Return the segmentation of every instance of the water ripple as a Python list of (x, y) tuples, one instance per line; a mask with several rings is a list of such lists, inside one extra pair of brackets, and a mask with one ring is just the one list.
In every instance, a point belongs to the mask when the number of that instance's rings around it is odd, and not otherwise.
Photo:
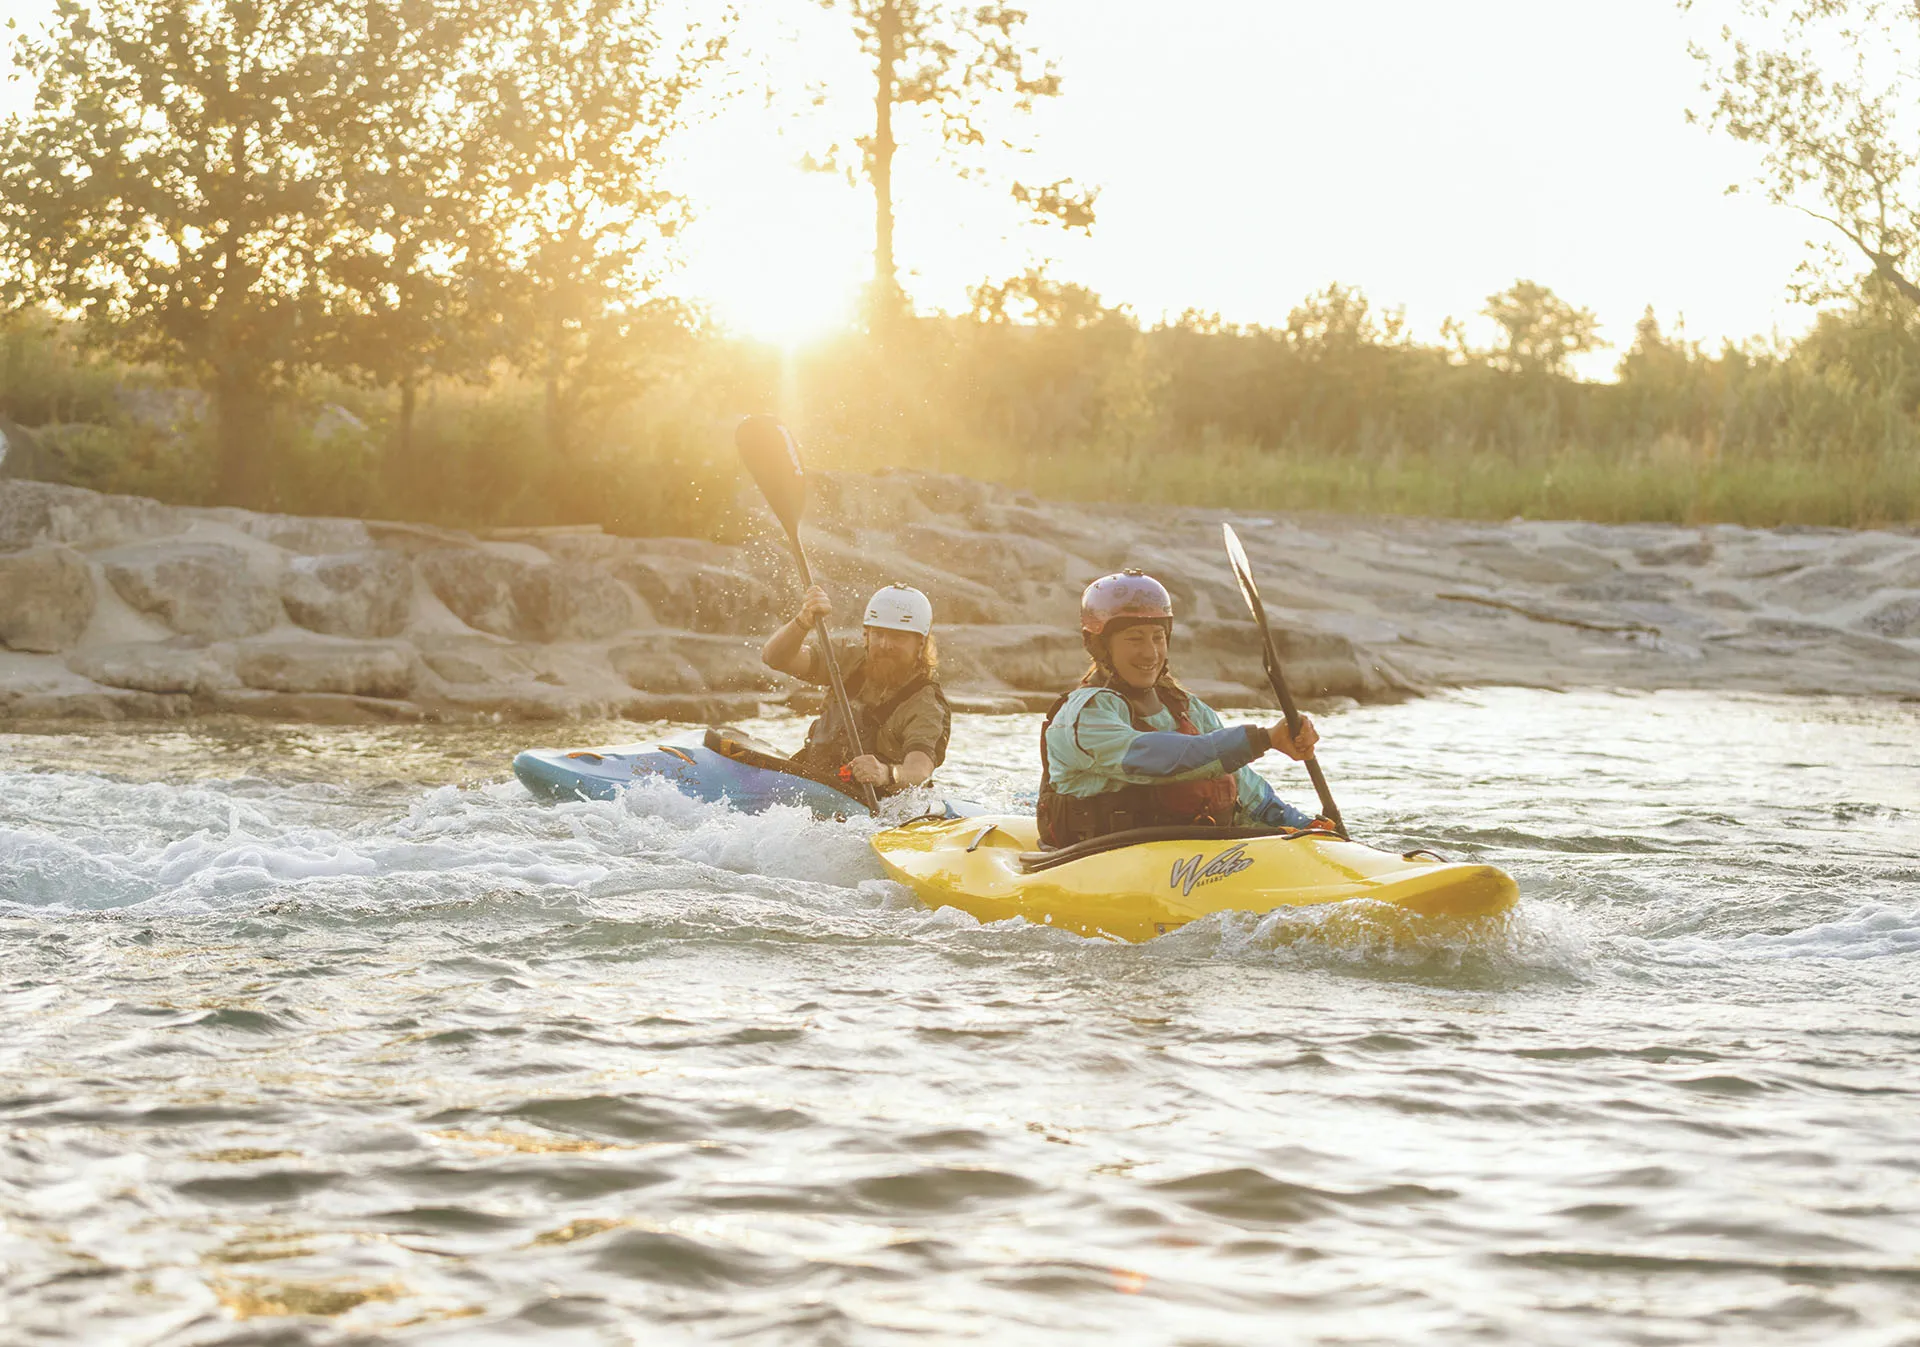
[[(861, 825), (823, 824), (790, 809), (749, 819), (654, 788), (611, 802), (539, 808), (505, 777), (471, 784), (473, 759), (505, 762), (514, 730), (149, 730), (1, 736), (0, 828), (0, 1282), (10, 1342), (327, 1343), (1094, 1341), (1898, 1343), (1920, 1316), (1916, 990), (1920, 708), (1830, 700), (1487, 692), (1325, 715), (1327, 765), (1353, 826), (1393, 846), (1436, 845), (1508, 867), (1524, 895), (1510, 918), (1436, 927), (1375, 906), (1213, 917), (1139, 948), (924, 908), (880, 876)], [(956, 786), (991, 793), (990, 762), (1031, 753), (1032, 717), (971, 720)]]

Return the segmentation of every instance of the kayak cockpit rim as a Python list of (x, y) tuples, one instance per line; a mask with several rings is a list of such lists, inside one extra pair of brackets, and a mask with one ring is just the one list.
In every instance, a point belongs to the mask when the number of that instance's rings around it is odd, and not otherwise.
[(1332, 830), (1311, 828), (1297, 830), (1250, 826), (1173, 825), (1133, 829), (1106, 834), (1058, 849), (1019, 853), (1018, 859), (1022, 873), (1034, 873), (1137, 844), (1176, 841), (1222, 841), (1273, 838), (1288, 840), (1311, 837), (1341, 839)]

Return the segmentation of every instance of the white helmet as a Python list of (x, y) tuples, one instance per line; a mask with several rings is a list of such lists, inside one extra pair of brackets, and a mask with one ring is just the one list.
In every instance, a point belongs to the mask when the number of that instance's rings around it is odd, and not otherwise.
[(917, 589), (903, 584), (895, 583), (876, 591), (869, 600), (862, 626), (907, 631), (925, 636), (931, 633), (932, 607), (926, 595)]

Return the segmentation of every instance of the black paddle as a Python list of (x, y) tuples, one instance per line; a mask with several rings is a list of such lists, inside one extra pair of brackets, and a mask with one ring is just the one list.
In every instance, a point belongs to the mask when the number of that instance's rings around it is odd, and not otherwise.
[[(1230, 523), (1223, 523), (1224, 540), (1230, 564), (1261, 636), (1265, 669), (1283, 711), (1290, 733), (1299, 735), (1300, 718), (1284, 678), (1264, 610), (1246, 553)], [(1322, 814), (1331, 821), (1342, 839), (1349, 837), (1316, 758), (1310, 755), (1304, 762), (1318, 795)]]
[[(797, 528), (806, 505), (807, 481), (796, 443), (785, 427), (771, 415), (758, 414), (745, 417), (736, 429), (736, 445), (744, 464), (788, 535), (804, 587), (813, 586), (810, 569)], [(822, 622), (815, 625), (836, 706), (852, 740), (855, 758), (864, 752), (829, 633)], [(870, 810), (878, 811), (878, 800), (870, 783), (857, 782), (860, 797)]]

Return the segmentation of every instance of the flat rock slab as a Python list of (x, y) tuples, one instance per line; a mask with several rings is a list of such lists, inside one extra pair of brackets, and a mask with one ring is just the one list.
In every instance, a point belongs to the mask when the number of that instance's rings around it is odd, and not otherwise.
[(252, 689), (293, 693), (327, 693), (369, 698), (404, 699), (414, 683), (414, 655), (410, 647), (341, 641), (330, 642), (266, 638), (238, 643), (233, 666), (241, 683)]
[[(918, 585), (933, 598), (943, 678), (957, 706), (1042, 709), (1085, 671), (1076, 607), (1086, 581), (1129, 564), (1159, 575), (1176, 597), (1173, 669), (1218, 705), (1271, 706), (1256, 636), (1222, 552), (1221, 523), (1232, 522), (1253, 558), (1290, 684), (1301, 697), (1379, 701), (1451, 684), (1730, 688), (1920, 696), (1920, 532), (1341, 517), (1125, 505), (1067, 505), (981, 482), (903, 470), (873, 475), (821, 473), (806, 536), (815, 570), (834, 598), (833, 632), (855, 640), (866, 594), (894, 580)], [(0, 715), (172, 715), (221, 709), (292, 718), (726, 718), (772, 704), (814, 706), (820, 694), (761, 666), (760, 644), (796, 607), (801, 587), (783, 533), (760, 508), (742, 508), (747, 542), (617, 537), (588, 526), (490, 530), (483, 536), (431, 526), (180, 508), (38, 482), (0, 479), (0, 659)]]
[(645, 607), (618, 577), (587, 563), (555, 561), (541, 564), (482, 550), (443, 548), (421, 553), (417, 563), (422, 578), (446, 607), (473, 629), (519, 640), (537, 642), (602, 640), (653, 623)]
[(647, 622), (645, 612), (633, 593), (619, 579), (587, 563), (558, 561), (522, 572), (512, 584), (512, 602), (518, 618), (517, 630), (522, 639), (538, 642), (595, 641), (617, 636)]
[(151, 693), (205, 696), (242, 685), (233, 665), (235, 651), (232, 645), (209, 645), (184, 638), (163, 642), (132, 642), (98, 646), (70, 655), (65, 663), (71, 671), (105, 686)]
[(292, 557), (281, 579), (280, 599), (289, 618), (298, 625), (323, 634), (366, 639), (397, 636), (407, 624), (411, 613), (415, 581), (411, 561), (402, 553), (369, 549), (355, 552)]
[(441, 547), (419, 553), (417, 562), (422, 579), (449, 610), (470, 628), (514, 639), (522, 628), (515, 596), (515, 583), (533, 568), (526, 561), (474, 549)]
[(503, 639), (473, 634), (420, 636), (414, 639), (423, 661), (433, 674), (448, 683), (476, 685), (517, 683), (536, 680), (543, 672), (538, 650)]
[(84, 557), (72, 548), (57, 544), (0, 554), (0, 644), (19, 651), (47, 653), (68, 649), (80, 639), (95, 611), (96, 595), (92, 571)]
[(60, 690), (40, 692), (0, 689), (0, 720), (11, 719), (26, 721), (45, 720), (160, 721), (184, 719), (200, 709), (191, 697), (180, 694), (160, 694), (119, 689), (97, 688), (83, 691)]
[(759, 658), (759, 643), (736, 637), (706, 636), (689, 633), (660, 633), (612, 647), (607, 656), (614, 669), (635, 689), (681, 695), (699, 690), (715, 693), (769, 692), (788, 685), (789, 681), (767, 669)]
[(735, 567), (669, 554), (643, 554), (618, 557), (613, 563), (613, 573), (644, 600), (654, 619), (664, 626), (711, 633), (751, 630), (777, 625), (784, 617), (785, 597), (763, 578)]
[(1920, 592), (1889, 602), (1863, 617), (1857, 624), (1861, 629), (1883, 637), (1905, 640), (1920, 640)]
[(188, 522), (175, 508), (141, 497), (107, 495), (75, 487), (35, 481), (0, 479), (0, 553), (44, 543), (61, 543), (82, 550), (114, 546), (137, 540), (179, 534)]
[(182, 541), (148, 544), (112, 551), (99, 558), (108, 580), (120, 597), (135, 609), (158, 618), (178, 634), (215, 640), (232, 639), (264, 632), (280, 621), (283, 611), (276, 589), (256, 578), (245, 552), (224, 543)]

